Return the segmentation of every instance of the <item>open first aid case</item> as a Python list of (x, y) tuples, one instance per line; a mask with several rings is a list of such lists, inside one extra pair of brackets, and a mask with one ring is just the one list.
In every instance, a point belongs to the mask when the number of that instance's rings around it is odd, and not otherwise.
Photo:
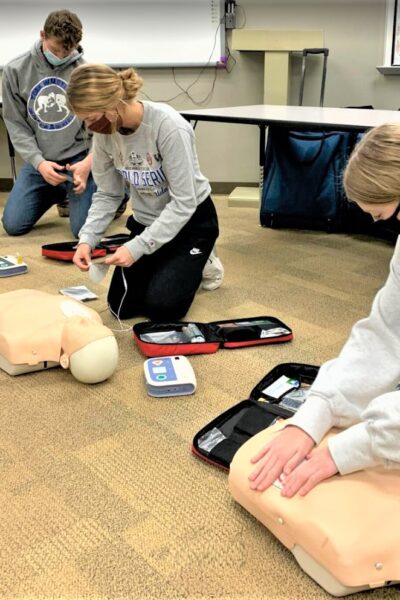
[[(78, 244), (78, 240), (72, 241), (55, 243), (42, 245), (41, 250), (42, 256), (60, 261), (71, 262), (75, 253)], [(128, 234), (115, 234), (103, 238), (99, 244), (92, 250), (92, 258), (97, 258), (104, 257), (108, 254), (113, 253), (122, 245), (131, 239)]]
[(255, 317), (224, 320), (207, 323), (191, 322), (154, 322), (150, 321), (140, 322), (133, 326), (133, 333), (134, 339), (143, 354), (150, 357), (164, 356), (177, 354), (182, 355), (209, 353), (215, 353), (220, 347), (230, 349), (258, 345), (287, 342), (293, 340), (293, 332), (285, 323), (272, 316), (259, 316)]
[(276, 366), (264, 376), (251, 392), (249, 398), (243, 400), (218, 416), (200, 430), (194, 437), (192, 447), (193, 453), (207, 462), (229, 471), (230, 464), (236, 452), (250, 438), (279, 420), (290, 418), (305, 401), (310, 387), (317, 375), (319, 367), (300, 363), (283, 363)]

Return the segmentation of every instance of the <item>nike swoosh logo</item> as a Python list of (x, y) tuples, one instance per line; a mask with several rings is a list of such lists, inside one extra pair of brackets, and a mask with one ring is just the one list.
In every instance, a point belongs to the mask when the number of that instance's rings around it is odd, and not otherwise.
[(200, 249), (196, 248), (192, 248), (190, 251), (190, 252), (191, 255), (195, 255), (202, 254), (202, 251)]

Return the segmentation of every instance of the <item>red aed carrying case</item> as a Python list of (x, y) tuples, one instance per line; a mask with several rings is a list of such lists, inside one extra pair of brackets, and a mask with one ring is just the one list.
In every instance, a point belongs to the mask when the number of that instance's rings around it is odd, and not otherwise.
[[(75, 241), (47, 244), (42, 246), (42, 256), (61, 261), (71, 262), (79, 242)], [(108, 254), (115, 252), (120, 246), (129, 241), (130, 237), (128, 234), (115, 234), (103, 238), (99, 244), (92, 252), (92, 258), (97, 258), (106, 256)]]
[(260, 316), (256, 317), (217, 321), (209, 323), (189, 322), (155, 322), (149, 321), (137, 323), (133, 327), (134, 338), (139, 348), (146, 356), (153, 357), (173, 355), (184, 355), (208, 353), (213, 353), (222, 347), (228, 349), (275, 343), (286, 342), (293, 340), (293, 332), (287, 325), (275, 317), (267, 316)]
[(240, 402), (215, 418), (198, 432), (193, 439), (192, 452), (207, 462), (228, 471), (232, 460), (237, 450), (248, 440), (280, 419), (291, 418), (307, 397), (308, 390), (318, 374), (319, 367), (300, 363), (283, 363), (278, 365), (265, 375), (252, 391), (249, 398)]

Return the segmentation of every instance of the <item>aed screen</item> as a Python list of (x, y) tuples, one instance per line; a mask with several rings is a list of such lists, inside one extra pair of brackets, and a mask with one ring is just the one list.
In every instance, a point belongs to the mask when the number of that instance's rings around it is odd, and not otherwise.
[(11, 262), (2, 257), (0, 257), (0, 268), (10, 267), (15, 265)]

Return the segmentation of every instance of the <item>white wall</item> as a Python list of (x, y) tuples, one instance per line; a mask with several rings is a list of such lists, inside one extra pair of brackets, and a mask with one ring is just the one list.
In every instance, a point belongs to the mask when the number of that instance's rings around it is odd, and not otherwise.
[[(385, 0), (238, 0), (246, 15), (246, 28), (284, 29), (312, 29), (323, 30), (325, 35), (325, 46), (330, 49), (325, 99), (325, 106), (341, 106), (371, 104), (380, 109), (396, 109), (400, 107), (400, 76), (382, 76), (375, 67), (383, 63), (385, 19)], [(212, 181), (243, 182), (258, 182), (258, 130), (257, 126), (204, 123), (199, 122), (196, 131), (200, 161), (204, 172)], [(263, 93), (263, 57), (261, 53), (233, 52), (237, 62), (230, 73), (220, 70), (210, 99), (200, 106), (207, 107), (230, 106), (262, 103)], [(171, 69), (141, 70), (145, 80), (144, 92), (154, 100), (167, 100), (177, 95), (180, 91), (174, 83)], [(316, 105), (319, 101), (319, 91), (322, 57), (311, 57), (303, 104)], [(212, 89), (214, 70), (206, 70), (190, 91), (196, 101), (202, 101)], [(301, 58), (293, 55), (290, 97), (290, 104), (297, 104)], [(0, 178), (9, 176), (8, 156), (4, 133), (0, 133)], [(174, 71), (182, 88), (190, 85), (199, 74), (199, 69), (181, 69)], [(198, 108), (196, 104), (183, 95), (169, 102), (178, 109)], [(243, 23), (243, 12), (239, 7), (237, 19), (238, 27)], [(32, 41), (27, 41), (28, 48)]]
[[(220, 27), (216, 38), (215, 31), (223, 16), (224, 4), (219, 0), (126, 0), (121, 0), (111, 3), (106, 0), (68, 0), (68, 9), (78, 14), (85, 27), (85, 55), (88, 62), (104, 62), (113, 66), (130, 65), (132, 60), (136, 60), (136, 66), (148, 66), (183, 65), (201, 66), (208, 61), (215, 64), (220, 60), (224, 28)], [(2, 10), (0, 22), (0, 65), (4, 65), (21, 53), (27, 39), (34, 39), (43, 24), (43, 16), (49, 12), (49, 0), (1, 0)], [(17, 28), (9, 26), (19, 13), (25, 16), (19, 20)], [(109, 34), (118, 30), (118, 36)]]

